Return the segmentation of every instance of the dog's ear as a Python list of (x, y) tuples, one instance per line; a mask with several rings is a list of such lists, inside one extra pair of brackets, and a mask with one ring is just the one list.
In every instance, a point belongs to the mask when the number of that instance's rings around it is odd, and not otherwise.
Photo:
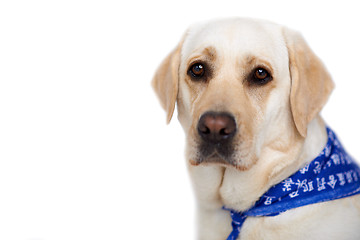
[(321, 61), (313, 52), (300, 34), (289, 29), (284, 28), (283, 32), (288, 51), (289, 59), (289, 67), (291, 78), (290, 103), (293, 119), (297, 129), (301, 136), (306, 137), (307, 133), (307, 127), (310, 122), (320, 111), (326, 102), (334, 87), (334, 84), (327, 70)]
[(162, 106), (165, 110), (167, 114), (167, 123), (169, 123), (171, 119), (173, 114), (178, 93), (179, 72), (180, 60), (181, 56), (182, 40), (179, 45), (165, 58), (161, 64), (156, 72), (154, 77), (152, 81), (152, 85), (159, 99)]

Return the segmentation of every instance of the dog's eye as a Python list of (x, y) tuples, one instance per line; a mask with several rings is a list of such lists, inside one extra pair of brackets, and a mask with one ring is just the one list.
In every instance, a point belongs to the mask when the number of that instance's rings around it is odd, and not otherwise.
[(196, 79), (203, 77), (205, 73), (205, 66), (202, 64), (200, 63), (196, 63), (194, 64), (190, 67), (188, 72), (190, 76)]
[(259, 85), (263, 85), (267, 83), (272, 80), (272, 78), (268, 71), (263, 68), (256, 68), (252, 75), (252, 83), (259, 84)]

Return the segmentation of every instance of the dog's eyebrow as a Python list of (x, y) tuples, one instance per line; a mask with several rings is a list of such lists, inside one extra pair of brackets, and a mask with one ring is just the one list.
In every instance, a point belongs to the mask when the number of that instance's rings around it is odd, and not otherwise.
[(199, 49), (195, 55), (190, 58), (189, 63), (190, 64), (197, 60), (201, 60), (205, 61), (214, 62), (216, 59), (217, 53), (215, 48), (211, 46), (207, 47), (206, 47), (202, 50)]
[(256, 57), (252, 55), (247, 55), (246, 58), (246, 63), (250, 65), (254, 63), (256, 61)]
[(201, 52), (208, 57), (210, 61), (215, 61), (216, 57), (216, 49), (214, 47), (210, 46), (205, 48), (203, 48), (205, 49)]
[(272, 73), (273, 71), (272, 66), (269, 61), (265, 60), (266, 59), (259, 58), (253, 55), (248, 55), (246, 58), (246, 63), (249, 65), (247, 66), (262, 65), (268, 68), (267, 70), (271, 71)]

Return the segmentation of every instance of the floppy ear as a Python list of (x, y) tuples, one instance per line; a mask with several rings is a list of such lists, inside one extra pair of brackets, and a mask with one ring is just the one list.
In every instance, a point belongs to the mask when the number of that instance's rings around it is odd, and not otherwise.
[(181, 49), (181, 42), (163, 61), (159, 67), (152, 81), (152, 85), (159, 99), (162, 106), (165, 110), (167, 114), (167, 123), (169, 123), (172, 117), (175, 107), (178, 91), (179, 72)]
[(284, 35), (287, 46), (289, 58), (289, 66), (291, 78), (290, 103), (293, 119), (297, 129), (301, 136), (306, 137), (307, 133), (307, 127), (311, 120), (321, 111), (334, 87), (333, 82), (328, 72), (320, 60), (312, 51), (300, 34), (291, 30), (284, 28)]

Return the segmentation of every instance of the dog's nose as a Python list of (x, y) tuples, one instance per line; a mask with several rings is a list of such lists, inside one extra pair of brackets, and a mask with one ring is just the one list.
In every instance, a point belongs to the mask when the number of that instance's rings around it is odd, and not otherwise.
[(236, 123), (234, 117), (227, 113), (207, 112), (201, 116), (197, 127), (199, 135), (201, 136), (203, 140), (208, 142), (215, 143), (219, 143), (223, 141), (231, 139), (235, 135), (236, 129)]

